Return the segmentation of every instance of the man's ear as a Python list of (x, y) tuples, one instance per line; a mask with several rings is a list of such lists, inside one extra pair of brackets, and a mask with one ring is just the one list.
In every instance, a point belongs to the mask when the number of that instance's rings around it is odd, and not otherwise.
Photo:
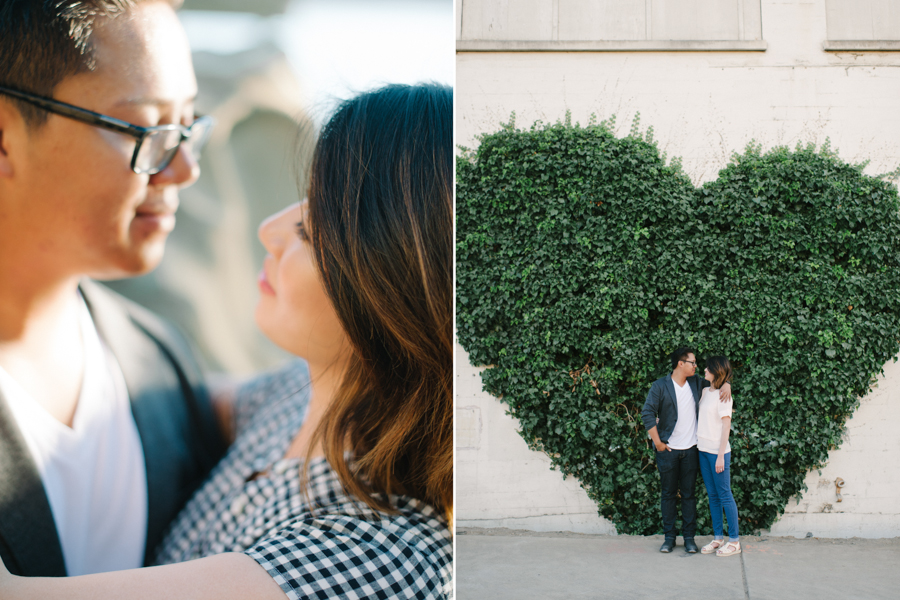
[(4, 99), (0, 101), (0, 178), (7, 178), (13, 176), (13, 170), (12, 159), (10, 154), (13, 136), (10, 135), (11, 128), (18, 125), (20, 128), (23, 124), (21, 114), (7, 101)]
[(5, 147), (4, 142), (3, 130), (0, 128), (0, 178), (5, 178), (10, 177), (13, 173), (12, 166), (8, 156), (8, 153)]
[(7, 139), (4, 135), (5, 131), (1, 122), (0, 125), (0, 178), (7, 178), (12, 176), (13, 172), (12, 166), (7, 147)]

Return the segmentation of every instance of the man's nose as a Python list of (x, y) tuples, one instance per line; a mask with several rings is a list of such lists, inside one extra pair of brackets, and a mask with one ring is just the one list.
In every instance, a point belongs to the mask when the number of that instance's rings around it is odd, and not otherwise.
[(160, 172), (151, 176), (149, 181), (150, 185), (176, 185), (179, 187), (187, 187), (195, 182), (199, 178), (200, 172), (200, 168), (196, 159), (184, 144), (182, 144), (169, 164)]

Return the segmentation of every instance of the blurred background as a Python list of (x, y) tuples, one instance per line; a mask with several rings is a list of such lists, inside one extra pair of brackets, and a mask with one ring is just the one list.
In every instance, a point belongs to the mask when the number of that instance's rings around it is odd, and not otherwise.
[(384, 84), (432, 81), (452, 85), (454, 80), (455, 47), (453, 0), (185, 0), (179, 15), (190, 39), (199, 89), (197, 112), (214, 116), (218, 122), (200, 163), (202, 172), (198, 182), (182, 192), (177, 227), (170, 236), (163, 262), (151, 275), (109, 283), (110, 287), (174, 321), (195, 343), (211, 371), (244, 375), (276, 365), (289, 357), (258, 332), (252, 317), (258, 294), (256, 280), (265, 252), (255, 234), (262, 219), (301, 199), (308, 180), (306, 171), (317, 131), (340, 100)]

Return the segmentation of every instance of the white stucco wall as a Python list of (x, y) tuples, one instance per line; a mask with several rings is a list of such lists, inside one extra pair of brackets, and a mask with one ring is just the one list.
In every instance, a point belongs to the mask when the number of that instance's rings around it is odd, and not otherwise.
[[(517, 125), (526, 127), (536, 120), (556, 121), (570, 109), (574, 120), (585, 123), (593, 112), (602, 120), (616, 113), (619, 133), (626, 134), (636, 111), (641, 113), (642, 129), (652, 125), (661, 150), (682, 158), (685, 170), (696, 184), (715, 178), (732, 153), (754, 139), (767, 147), (812, 142), (820, 144), (828, 137), (843, 159), (853, 162), (870, 160), (866, 173), (888, 172), (900, 165), (900, 52), (827, 52), (826, 0), (761, 0), (761, 19), (766, 52), (457, 52), (457, 142), (474, 147), (477, 133), (493, 131), (515, 111)], [(457, 525), (603, 533), (614, 532), (612, 525), (600, 517), (577, 481), (550, 470), (547, 456), (529, 450), (501, 402), (481, 391), (480, 371), (470, 365), (465, 351), (457, 347)], [(774, 524), (770, 534), (829, 537), (900, 537), (900, 439), (895, 430), (900, 418), (900, 364), (889, 363), (878, 388), (868, 395), (848, 423), (846, 438), (820, 473), (814, 471), (805, 479), (809, 490), (790, 503), (781, 519)], [(844, 479), (843, 502), (836, 503), (834, 479)]]
[(635, 112), (640, 112), (643, 129), (652, 125), (661, 150), (683, 158), (685, 170), (696, 183), (715, 178), (734, 150), (741, 150), (754, 138), (766, 147), (810, 142), (823, 143), (827, 136), (846, 161), (871, 160), (868, 173), (890, 172), (900, 160), (900, 52), (823, 52), (826, 35), (825, 0), (763, 0), (761, 11), (766, 52), (457, 52), (457, 142), (467, 147), (476, 145), (475, 134), (496, 130), (515, 110), (517, 124), (526, 127), (536, 120), (557, 121), (570, 109), (574, 120), (585, 123), (593, 112), (601, 119), (616, 114), (619, 132), (626, 135)]

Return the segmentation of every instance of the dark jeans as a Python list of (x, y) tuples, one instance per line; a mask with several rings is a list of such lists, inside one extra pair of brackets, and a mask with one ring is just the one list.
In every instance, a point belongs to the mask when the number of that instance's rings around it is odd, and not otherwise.
[(680, 491), (683, 526), (682, 531), (682, 537), (689, 539), (694, 537), (696, 529), (696, 504), (695, 488), (699, 466), (699, 460), (697, 446), (684, 450), (666, 450), (656, 452), (656, 460), (661, 479), (661, 508), (665, 538), (674, 540), (677, 534), (676, 527), (676, 501)]

